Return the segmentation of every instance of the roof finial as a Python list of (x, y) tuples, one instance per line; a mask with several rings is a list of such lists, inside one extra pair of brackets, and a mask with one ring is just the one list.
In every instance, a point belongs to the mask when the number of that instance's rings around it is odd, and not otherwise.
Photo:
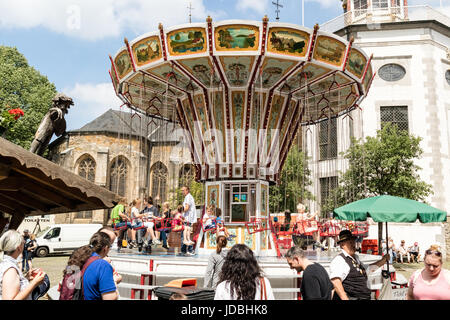
[(279, 0), (277, 0), (276, 3), (273, 1), (272, 0), (272, 4), (276, 6), (276, 10), (275, 11), (277, 15), (276, 20), (279, 21), (279, 14), (280, 12), (279, 8), (283, 8), (283, 5), (279, 4)]

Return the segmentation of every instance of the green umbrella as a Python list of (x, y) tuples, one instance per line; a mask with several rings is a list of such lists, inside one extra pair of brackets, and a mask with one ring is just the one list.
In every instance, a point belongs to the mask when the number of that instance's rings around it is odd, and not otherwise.
[[(417, 201), (404, 198), (387, 195), (382, 195), (368, 198), (356, 201), (338, 208), (334, 209), (333, 214), (334, 217), (341, 220), (364, 221), (370, 216), (376, 222), (386, 222), (386, 251), (388, 243), (388, 233), (387, 222), (415, 222), (418, 218), (421, 223), (442, 222), (446, 222), (447, 216), (446, 212)], [(389, 262), (387, 265), (387, 271), (389, 274)]]
[(364, 221), (370, 216), (376, 222), (415, 222), (418, 218), (421, 223), (441, 222), (445, 222), (447, 216), (446, 212), (435, 208), (421, 202), (404, 198), (387, 195), (382, 195), (368, 198), (356, 201), (338, 208), (334, 209), (334, 217), (341, 220)]

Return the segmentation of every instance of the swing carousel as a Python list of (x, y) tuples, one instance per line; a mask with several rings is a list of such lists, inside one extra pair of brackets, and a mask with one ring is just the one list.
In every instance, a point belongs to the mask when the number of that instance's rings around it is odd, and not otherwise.
[[(229, 232), (235, 236), (230, 244), (245, 243), (259, 256), (277, 256), (277, 243), (271, 235), (271, 223), (269, 211), (269, 186), (279, 182), (280, 173), (289, 151), (302, 127), (345, 116), (351, 111), (357, 108), (368, 92), (374, 76), (371, 65), (371, 58), (353, 43), (333, 34), (320, 31), (317, 24), (313, 29), (278, 22), (272, 23), (265, 17), (261, 22), (234, 20), (214, 22), (209, 16), (205, 23), (194, 23), (168, 28), (160, 24), (158, 31), (147, 33), (131, 41), (125, 40), (124, 46), (111, 58), (110, 75), (117, 95), (128, 108), (158, 121), (167, 129), (170, 123), (177, 124), (164, 134), (181, 138), (190, 151), (190, 161), (195, 169), (195, 180), (205, 184), (205, 205), (214, 205), (221, 210), (223, 220)], [(201, 227), (195, 237), (198, 253), (215, 249), (215, 235)], [(182, 156), (175, 160), (172, 153), (170, 161), (184, 163)]]

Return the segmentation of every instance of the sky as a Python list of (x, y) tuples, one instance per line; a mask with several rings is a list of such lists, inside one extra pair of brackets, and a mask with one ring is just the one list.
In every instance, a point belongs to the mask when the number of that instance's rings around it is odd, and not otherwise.
[[(215, 21), (235, 19), (260, 21), (264, 15), (268, 15), (270, 21), (276, 21), (275, 7), (272, 0), (44, 0), (0, 0), (0, 45), (15, 47), (23, 54), (31, 65), (55, 84), (57, 90), (71, 96), (75, 103), (66, 117), (68, 131), (78, 129), (110, 109), (119, 110), (121, 102), (115, 95), (108, 72), (110, 66), (109, 55), (114, 56), (123, 45), (125, 36), (130, 41), (145, 33), (158, 30), (158, 24), (162, 23), (167, 28), (189, 22), (189, 3), (192, 7), (192, 22), (205, 22), (208, 15)], [(304, 0), (305, 14), (304, 26), (311, 28), (317, 23), (321, 24), (343, 14), (340, 0)], [(302, 25), (302, 0), (278, 0), (281, 5), (279, 22), (284, 22)], [(427, 4), (435, 8), (450, 6), (450, 0), (409, 0), (410, 5)]]

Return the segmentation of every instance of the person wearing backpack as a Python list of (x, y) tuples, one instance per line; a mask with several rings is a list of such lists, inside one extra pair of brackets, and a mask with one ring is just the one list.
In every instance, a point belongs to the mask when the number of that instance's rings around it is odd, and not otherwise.
[(97, 232), (90, 238), (90, 244), (75, 250), (69, 259), (66, 269), (64, 271), (64, 275), (60, 291), (60, 300), (118, 300), (118, 295), (116, 283), (114, 280), (114, 270), (110, 263), (104, 259), (109, 252), (112, 243), (111, 238), (106, 232)]

